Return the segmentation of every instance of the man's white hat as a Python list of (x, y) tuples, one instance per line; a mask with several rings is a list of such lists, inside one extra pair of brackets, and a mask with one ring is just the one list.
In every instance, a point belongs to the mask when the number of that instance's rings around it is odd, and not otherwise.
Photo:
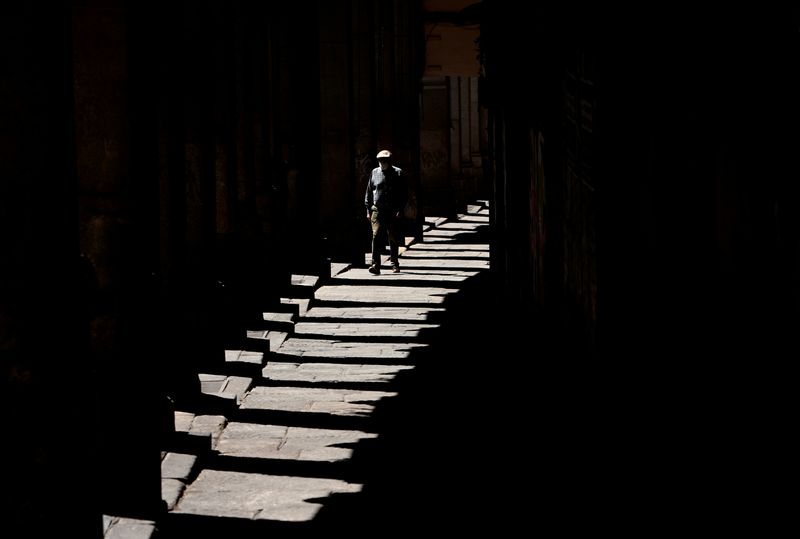
[(378, 160), (379, 159), (383, 159), (390, 158), (391, 156), (391, 152), (387, 150), (381, 150), (377, 155)]

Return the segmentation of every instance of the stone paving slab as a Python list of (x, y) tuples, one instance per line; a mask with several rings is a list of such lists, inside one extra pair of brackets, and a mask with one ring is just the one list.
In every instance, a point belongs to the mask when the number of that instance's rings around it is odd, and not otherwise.
[(248, 330), (247, 333), (248, 338), (259, 339), (268, 339), (270, 343), (270, 350), (278, 350), (283, 342), (285, 341), (288, 336), (287, 332), (275, 330)]
[(452, 222), (445, 223), (436, 229), (439, 231), (449, 230), (470, 231), (475, 231), (484, 225), (480, 223), (460, 221), (454, 221)]
[(287, 382), (328, 383), (390, 383), (401, 371), (413, 369), (411, 365), (384, 365), (362, 364), (317, 363), (270, 362), (264, 370), (264, 376), (270, 380)]
[(424, 220), (425, 223), (430, 225), (433, 227), (435, 227), (447, 221), (447, 218), (443, 217), (426, 217)]
[(292, 305), (296, 305), (298, 309), (299, 316), (303, 316), (308, 309), (311, 301), (309, 298), (280, 298), (281, 303), (286, 304)]
[(286, 459), (305, 461), (334, 462), (348, 460), (354, 451), (349, 447), (335, 447), (342, 444), (354, 444), (363, 439), (376, 438), (377, 434), (368, 433), (360, 431), (325, 429), (243, 423), (232, 422), (228, 425), (217, 447), (217, 451), (223, 456), (250, 458)]
[(405, 258), (401, 268), (405, 269), (418, 268), (444, 269), (449, 268), (465, 268), (488, 269), (490, 263), (489, 259), (477, 259), (479, 260), (464, 258), (446, 258), (442, 257), (437, 259), (423, 258)]
[(426, 242), (437, 240), (445, 239), (449, 241), (453, 240), (457, 236), (464, 234), (468, 234), (472, 232), (471, 230), (467, 231), (458, 229), (446, 229), (439, 227), (429, 232), (426, 236)]
[(295, 335), (300, 336), (306, 334), (335, 336), (363, 336), (386, 337), (406, 337), (410, 339), (418, 338), (422, 329), (439, 327), (435, 324), (427, 324), (419, 323), (415, 324), (399, 323), (361, 323), (344, 321), (346, 322), (302, 322), (297, 324)]
[(413, 267), (414, 260), (410, 259), (406, 262), (411, 265), (402, 269), (401, 275), (405, 276), (409, 280), (415, 280), (429, 279), (435, 276), (441, 282), (461, 282), (479, 273), (478, 269), (458, 269), (442, 267), (434, 267), (430, 268), (420, 267)]
[(394, 396), (397, 393), (376, 391), (364, 391), (344, 389), (300, 388), (292, 387), (256, 387), (246, 396), (241, 405), (242, 409), (274, 410), (298, 412), (304, 412), (327, 413), (340, 416), (368, 416), (374, 409), (374, 403), (383, 398)]
[(262, 352), (258, 352), (246, 350), (225, 350), (225, 359), (229, 362), (241, 362), (250, 363), (258, 365), (262, 365), (265, 360), (264, 354)]
[(162, 478), (167, 478), (185, 481), (190, 477), (193, 469), (197, 462), (197, 455), (168, 452), (161, 462), (161, 474)]
[(465, 243), (451, 244), (443, 244), (439, 243), (433, 244), (427, 242), (417, 243), (412, 249), (440, 250), (444, 251), (448, 250), (459, 251), (481, 251), (490, 252), (489, 246), (485, 244), (469, 244)]
[(291, 277), (291, 284), (296, 286), (300, 286), (315, 287), (319, 284), (319, 277), (312, 275), (302, 275), (292, 274)]
[(429, 319), (430, 313), (443, 312), (444, 308), (416, 308), (384, 306), (380, 307), (366, 307), (354, 306), (352, 307), (313, 307), (307, 314), (307, 318), (340, 318), (344, 320), (361, 319), (395, 319), (404, 321), (411, 320), (423, 321)]
[(219, 392), (224, 395), (229, 395), (239, 403), (253, 383), (253, 379), (247, 377), (235, 376), (228, 376), (223, 387)]
[(263, 312), (263, 319), (270, 322), (291, 323), (295, 321), (296, 317), (294, 313), (284, 312)]
[[(317, 299), (324, 301), (341, 301), (375, 303), (381, 304), (388, 303), (416, 303), (439, 304), (443, 303), (445, 295), (451, 292), (449, 289), (428, 287), (382, 286), (363, 286), (338, 285), (321, 287), (317, 292)], [(479, 261), (482, 265), (484, 262)]]
[(200, 373), (198, 376), (200, 383), (201, 390), (203, 393), (214, 394), (218, 394), (222, 389), (228, 376), (211, 374)]
[(359, 492), (363, 486), (334, 479), (295, 477), (212, 470), (204, 470), (194, 482), (189, 486), (175, 509), (175, 513), (181, 513), (249, 519), (262, 519), (299, 522), (311, 520), (321, 508), (321, 504), (306, 501), (329, 496), (333, 493), (352, 493)]
[(452, 232), (448, 234), (436, 234), (430, 233), (426, 234), (426, 245), (437, 243), (447, 244), (445, 245), (451, 246), (454, 239), (459, 233)]
[(213, 448), (216, 444), (224, 428), (227, 423), (227, 419), (223, 416), (217, 415), (199, 415), (194, 418), (190, 432), (192, 434), (211, 437), (211, 447)]
[(424, 347), (425, 343), (386, 343), (364, 342), (344, 342), (336, 340), (320, 339), (298, 339), (288, 340), (281, 349), (279, 354), (297, 356), (306, 356), (333, 358), (374, 358), (403, 360), (409, 357), (411, 351), (415, 348)]
[(332, 262), (330, 265), (330, 272), (331, 276), (335, 276), (348, 270), (351, 268), (351, 264), (347, 263), (340, 263)]
[(424, 257), (451, 258), (484, 258), (489, 259), (490, 255), (489, 251), (471, 251), (465, 250), (461, 251), (451, 250), (446, 251), (442, 250), (412, 249), (405, 254), (404, 259)]
[(177, 411), (174, 413), (175, 419), (175, 430), (179, 432), (189, 432), (190, 429), (195, 416), (194, 414), (186, 412)]
[(103, 515), (104, 539), (150, 539), (155, 536), (156, 528), (155, 522), (151, 521), (120, 517)]
[(465, 222), (476, 223), (489, 224), (491, 219), (488, 216), (472, 214), (458, 214), (458, 222)]
[[(418, 258), (405, 257), (401, 265), (401, 272), (396, 274), (390, 271), (389, 266), (385, 267), (380, 275), (376, 276), (369, 273), (367, 269), (359, 269), (351, 270), (345, 274), (336, 278), (333, 284), (337, 286), (347, 284), (351, 282), (369, 280), (376, 286), (387, 283), (410, 281), (415, 283), (419, 281), (429, 281), (439, 284), (463, 281), (477, 273), (473, 271), (469, 271), (430, 266), (430, 269), (415, 267)], [(436, 252), (430, 251), (427, 256), (435, 256)]]
[(168, 510), (173, 510), (184, 491), (186, 487), (186, 483), (177, 479), (171, 478), (162, 478), (161, 483), (161, 491), (162, 499), (166, 502)]

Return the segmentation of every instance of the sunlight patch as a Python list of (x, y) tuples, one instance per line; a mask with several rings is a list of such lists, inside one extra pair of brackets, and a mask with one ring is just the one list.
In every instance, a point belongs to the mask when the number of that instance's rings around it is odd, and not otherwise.
[(358, 431), (255, 424), (235, 422), (231, 422), (226, 427), (215, 449), (223, 456), (248, 458), (285, 459), (304, 461), (329, 462), (343, 461), (352, 457), (353, 447), (338, 447), (344, 445), (353, 445), (364, 439), (377, 438), (377, 434)]
[(263, 371), (264, 377), (270, 380), (288, 382), (329, 383), (387, 383), (392, 381), (401, 371), (413, 369), (411, 365), (381, 365), (330, 363), (299, 363), (270, 361)]
[(297, 412), (326, 413), (339, 416), (369, 416), (374, 410), (374, 404), (382, 398), (397, 396), (395, 392), (369, 391), (345, 389), (305, 388), (291, 387), (255, 387), (245, 396), (241, 404), (241, 409), (271, 410)]
[(295, 326), (295, 335), (314, 334), (334, 337), (343, 336), (360, 336), (364, 338), (379, 337), (387, 337), (410, 338), (419, 337), (422, 329), (436, 328), (440, 325), (418, 323), (414, 324), (394, 323), (356, 323), (345, 321), (341, 322), (298, 322)]
[(312, 520), (319, 510), (322, 504), (305, 501), (326, 497), (336, 493), (355, 493), (361, 491), (363, 485), (332, 479), (282, 476), (211, 470), (203, 470), (193, 483), (189, 485), (174, 511), (178, 513), (234, 518), (299, 522)]

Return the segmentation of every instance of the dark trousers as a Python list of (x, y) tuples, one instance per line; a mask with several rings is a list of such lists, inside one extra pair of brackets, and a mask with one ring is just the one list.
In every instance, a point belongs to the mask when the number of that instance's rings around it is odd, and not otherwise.
[(395, 212), (384, 210), (379, 210), (373, 206), (371, 215), (372, 235), (372, 263), (380, 268), (380, 256), (385, 244), (384, 234), (388, 235), (388, 239), (390, 250), (390, 259), (393, 266), (398, 264), (398, 252), (399, 246), (402, 240), (401, 235), (401, 218), (395, 217)]

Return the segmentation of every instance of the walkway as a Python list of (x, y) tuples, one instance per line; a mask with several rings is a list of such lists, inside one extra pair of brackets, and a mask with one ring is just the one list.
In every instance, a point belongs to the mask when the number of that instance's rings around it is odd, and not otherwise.
[[(171, 511), (158, 525), (153, 537), (261, 537), (261, 533), (278, 532), (291, 536), (319, 530), (380, 535), (381, 531), (413, 530), (427, 519), (461, 519), (480, 496), (474, 490), (495, 482), (483, 470), (463, 468), (463, 458), (480, 458), (480, 444), (492, 444), (492, 426), (480, 423), (481, 391), (476, 385), (487, 381), (487, 358), (470, 352), (487, 350), (478, 320), (493, 313), (485, 311), (489, 260), (488, 207), (482, 202), (454, 220), (430, 219), (422, 243), (411, 244), (401, 255), (401, 273), (369, 274), (365, 268), (345, 268), (313, 292), (313, 298), (285, 300), (296, 305), (299, 316), (277, 315), (273, 329), (250, 332), (250, 338), (269, 338), (272, 350), (259, 378), (204, 376), (205, 390), (229, 395), (238, 405), (225, 415), (176, 414), (177, 430), (210, 441), (211, 451), (164, 453), (162, 491)], [(151, 529), (150, 523), (108, 519), (107, 538), (121, 537), (124, 531)], [(248, 362), (247, 352), (237, 352), (236, 360)], [(459, 510), (446, 509), (453, 502)]]

